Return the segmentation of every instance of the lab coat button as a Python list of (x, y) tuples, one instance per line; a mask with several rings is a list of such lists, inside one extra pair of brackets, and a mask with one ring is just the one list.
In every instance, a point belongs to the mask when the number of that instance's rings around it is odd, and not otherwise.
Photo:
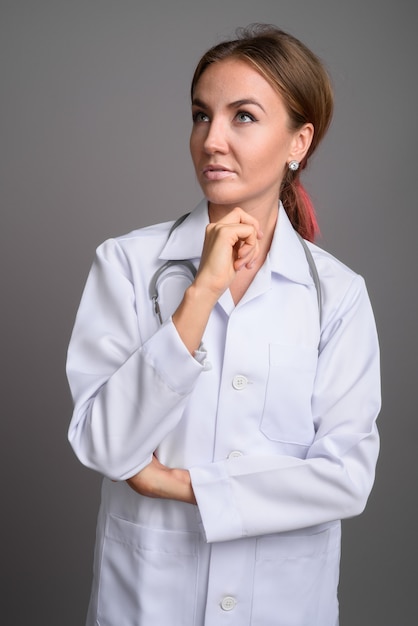
[(237, 603), (235, 598), (230, 596), (227, 596), (223, 598), (221, 602), (221, 606), (222, 610), (226, 611), (230, 611), (235, 608), (236, 603)]
[(237, 450), (234, 450), (230, 452), (228, 456), (228, 459), (237, 458), (243, 456), (243, 453)]
[(206, 359), (203, 362), (203, 371), (210, 371), (212, 369), (212, 365), (210, 361)]
[(233, 378), (232, 385), (236, 390), (240, 390), (244, 389), (247, 385), (248, 381), (246, 377), (242, 375), (237, 375)]

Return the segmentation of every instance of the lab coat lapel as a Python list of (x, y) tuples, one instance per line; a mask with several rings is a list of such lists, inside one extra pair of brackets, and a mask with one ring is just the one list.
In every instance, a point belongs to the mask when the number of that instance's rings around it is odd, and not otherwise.
[(269, 260), (271, 272), (276, 273), (284, 277), (293, 282), (309, 285), (313, 285), (313, 280), (311, 275), (304, 250), (282, 204), (280, 203), (279, 214), (273, 239), (268, 258)]
[(304, 251), (294, 229), (289, 220), (284, 208), (280, 203), (278, 219), (276, 225), (270, 250), (265, 262), (258, 272), (239, 304), (240, 307), (252, 299), (257, 297), (268, 291), (271, 287), (272, 283), (272, 275), (278, 274), (294, 282), (309, 285), (313, 283)]
[(159, 256), (160, 260), (182, 260), (186, 259), (193, 260), (200, 260), (205, 234), (206, 227), (209, 222), (207, 200), (203, 199), (178, 227), (173, 230)]

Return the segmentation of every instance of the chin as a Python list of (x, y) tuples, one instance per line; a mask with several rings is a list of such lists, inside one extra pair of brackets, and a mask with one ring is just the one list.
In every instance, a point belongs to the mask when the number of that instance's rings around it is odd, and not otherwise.
[(245, 198), (237, 194), (217, 193), (207, 189), (201, 188), (204, 194), (209, 203), (219, 206), (222, 206), (226, 208), (231, 207), (233, 208), (242, 204), (246, 202)]

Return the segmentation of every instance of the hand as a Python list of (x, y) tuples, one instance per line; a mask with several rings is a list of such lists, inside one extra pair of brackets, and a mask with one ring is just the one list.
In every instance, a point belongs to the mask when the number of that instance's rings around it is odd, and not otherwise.
[(241, 209), (237, 207), (217, 222), (210, 223), (207, 227), (200, 265), (194, 281), (190, 287), (185, 291), (183, 299), (172, 317), (173, 322), (183, 342), (191, 354), (195, 352), (201, 342), (211, 311), (222, 294), (231, 284), (237, 273), (245, 268), (251, 269), (256, 261), (260, 253), (259, 241), (263, 235), (256, 219)]
[(137, 474), (126, 481), (129, 486), (135, 491), (141, 495), (154, 498), (172, 499), (196, 505), (196, 501), (191, 484), (190, 474), (187, 470), (179, 469), (173, 469), (161, 464), (154, 453), (151, 463)]
[(195, 285), (200, 291), (205, 290), (213, 294), (216, 301), (231, 284), (237, 272), (245, 268), (251, 269), (260, 254), (259, 241), (263, 235), (260, 230), (258, 221), (253, 217), (238, 207), (237, 207), (217, 222), (210, 223), (207, 227), (200, 265), (195, 280)]

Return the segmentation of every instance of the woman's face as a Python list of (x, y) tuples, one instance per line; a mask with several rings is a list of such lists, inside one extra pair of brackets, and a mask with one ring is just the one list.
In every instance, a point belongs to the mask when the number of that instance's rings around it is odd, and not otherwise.
[(291, 159), (301, 160), (307, 150), (312, 136), (311, 129), (290, 130), (290, 120), (281, 97), (251, 65), (238, 59), (229, 59), (209, 65), (201, 76), (196, 86), (192, 103), (193, 125), (190, 141), (191, 154), (199, 183), (212, 208), (228, 210), (238, 206), (248, 211), (277, 209), (281, 181), (286, 167)]

